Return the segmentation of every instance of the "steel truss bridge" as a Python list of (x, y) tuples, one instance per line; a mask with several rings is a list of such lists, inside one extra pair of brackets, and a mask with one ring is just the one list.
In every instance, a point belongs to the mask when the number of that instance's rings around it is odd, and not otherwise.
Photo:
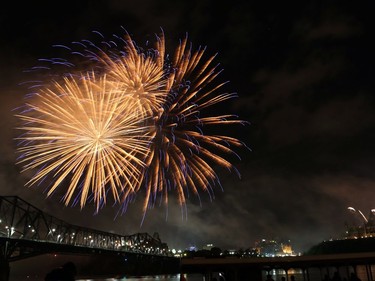
[(54, 252), (79, 253), (87, 254), (108, 252), (127, 253), (136, 253), (145, 255), (160, 256), (168, 256), (169, 254), (167, 243), (162, 243), (158, 235), (152, 236), (146, 233), (139, 233), (131, 235), (120, 235), (70, 224), (62, 220), (48, 214), (16, 196), (0, 196), (0, 260), (11, 262), (38, 255)]

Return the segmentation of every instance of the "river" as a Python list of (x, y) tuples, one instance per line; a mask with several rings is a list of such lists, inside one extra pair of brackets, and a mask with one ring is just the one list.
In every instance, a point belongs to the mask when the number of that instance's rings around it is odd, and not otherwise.
[[(78, 272), (80, 272), (80, 265), (84, 263), (88, 257), (69, 255), (54, 255), (48, 254), (10, 263), (10, 281), (37, 281), (44, 280), (44, 276), (52, 269), (62, 265), (69, 260), (75, 262), (78, 267)], [(180, 281), (180, 274), (174, 275), (166, 275), (150, 276), (104, 279), (99, 277), (90, 279), (77, 278), (77, 281), (119, 281), (123, 280), (132, 281), (152, 281), (156, 280), (161, 281)], [(288, 273), (289, 277), (294, 274), (296, 281), (301, 281), (305, 280), (314, 281), (321, 281), (326, 273), (331, 277), (337, 268), (330, 267), (322, 269), (314, 268), (308, 268), (309, 279), (305, 279), (301, 271), (290, 269)], [(367, 281), (373, 276), (375, 276), (375, 266), (371, 266), (371, 271), (366, 271), (366, 266), (358, 266), (357, 269), (358, 277), (363, 281)], [(185, 277), (186, 281), (207, 281), (202, 274), (187, 274)], [(274, 281), (281, 281), (281, 278), (286, 276), (284, 270), (275, 270), (270, 272), (272, 275)], [(340, 276), (349, 280), (349, 273), (354, 270), (350, 267), (340, 267)], [(262, 271), (262, 280), (266, 280), (266, 273), (268, 272)]]
[[(178, 275), (162, 275), (152, 276), (132, 277), (117, 279), (112, 278), (110, 279), (79, 279), (76, 281), (120, 281), (124, 280), (129, 281), (151, 281), (155, 280), (162, 281), (178, 281), (182, 280), (180, 274), (176, 274)], [(188, 274), (184, 275), (186, 281), (204, 281), (204, 277), (200, 274)]]
[[(206, 280), (203, 275), (199, 274), (184, 274), (185, 279), (180, 279), (180, 274), (175, 275), (165, 275), (153, 276), (133, 277), (118, 279), (79, 279), (78, 281), (131, 281), (152, 281), (156, 280), (161, 281), (179, 281), (183, 280), (190, 281), (204, 281)], [(331, 267), (321, 271), (316, 268), (311, 268), (309, 271), (309, 277), (305, 276), (305, 279), (301, 270), (296, 270), (290, 269), (288, 273), (288, 280), (290, 281), (292, 274), (295, 278), (295, 281), (302, 281), (306, 280), (315, 281), (322, 281), (325, 274), (329, 274), (332, 279), (333, 273), (338, 269)], [(284, 270), (274, 270), (270, 272), (274, 281), (281, 281), (282, 277), (286, 277)], [(367, 277), (366, 268), (363, 266), (358, 266), (357, 269), (358, 277), (363, 281), (368, 281)], [(344, 268), (340, 268), (339, 273), (343, 280), (350, 280), (349, 276), (350, 274), (347, 269), (343, 267)], [(262, 280), (266, 280), (267, 272), (263, 271), (262, 274)], [(216, 279), (219, 280), (219, 278)]]

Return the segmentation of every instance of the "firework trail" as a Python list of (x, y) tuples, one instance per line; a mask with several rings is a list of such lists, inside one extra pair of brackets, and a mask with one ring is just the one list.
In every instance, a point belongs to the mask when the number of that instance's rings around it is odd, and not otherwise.
[(84, 74), (65, 76), (62, 83), (48, 83), (37, 92), (26, 106), (26, 110), (17, 116), (26, 124), (19, 128), (25, 132), (19, 149), (24, 170), (39, 169), (28, 184), (32, 185), (52, 175), (54, 179), (47, 195), (52, 193), (65, 181), (69, 181), (64, 203), (68, 204), (76, 192), (82, 208), (91, 194), (98, 208), (105, 203), (107, 191), (111, 190), (116, 202), (121, 202), (125, 211), (130, 198), (143, 186), (145, 190), (144, 213), (158, 201), (168, 204), (169, 193), (176, 191), (180, 206), (185, 206), (190, 191), (198, 196), (200, 191), (207, 192), (212, 198), (214, 186), (221, 183), (214, 167), (221, 167), (238, 172), (224, 156), (234, 154), (233, 147), (244, 146), (239, 140), (230, 136), (202, 133), (208, 127), (246, 123), (231, 114), (212, 115), (215, 106), (235, 97), (234, 93), (220, 92), (225, 83), (216, 83), (219, 72), (213, 63), (215, 56), (203, 59), (205, 50), (200, 48), (194, 51), (185, 38), (180, 44), (171, 60), (165, 53), (165, 39), (163, 34), (157, 37), (156, 47), (146, 51), (138, 47), (127, 34), (121, 41), (123, 48), (110, 41), (104, 43), (109, 49), (98, 47), (88, 41), (78, 43), (85, 48), (83, 52), (72, 52), (91, 62), (91, 69)]

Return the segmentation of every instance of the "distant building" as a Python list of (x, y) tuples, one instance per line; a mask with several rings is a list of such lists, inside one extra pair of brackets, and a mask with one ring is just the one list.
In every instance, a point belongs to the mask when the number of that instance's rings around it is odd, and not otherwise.
[(255, 249), (259, 254), (261, 256), (265, 257), (286, 256), (294, 256), (295, 254), (292, 248), (290, 241), (285, 241), (281, 242), (276, 240), (271, 240), (263, 239), (255, 243)]
[(212, 244), (207, 244), (205, 245), (204, 245), (202, 249), (205, 250), (210, 250), (215, 246)]
[(227, 252), (228, 257), (229, 256), (233, 256), (238, 255), (238, 250), (234, 249), (228, 249)]
[(289, 256), (293, 256), (294, 254), (291, 243), (289, 242), (291, 241), (289, 241), (281, 243), (281, 247), (283, 255)]

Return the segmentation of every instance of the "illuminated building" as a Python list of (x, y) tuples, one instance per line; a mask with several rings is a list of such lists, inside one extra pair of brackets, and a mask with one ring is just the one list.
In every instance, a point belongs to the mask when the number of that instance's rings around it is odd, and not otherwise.
[(210, 250), (215, 246), (213, 244), (209, 243), (210, 244), (205, 244), (207, 245), (203, 246), (203, 250)]
[(283, 256), (294, 256), (295, 254), (292, 249), (292, 248), (291, 244), (289, 240), (287, 241), (280, 242), (276, 240), (270, 240), (262, 239), (262, 240), (255, 243), (255, 248), (257, 252), (258, 252), (260, 256), (268, 257)]

